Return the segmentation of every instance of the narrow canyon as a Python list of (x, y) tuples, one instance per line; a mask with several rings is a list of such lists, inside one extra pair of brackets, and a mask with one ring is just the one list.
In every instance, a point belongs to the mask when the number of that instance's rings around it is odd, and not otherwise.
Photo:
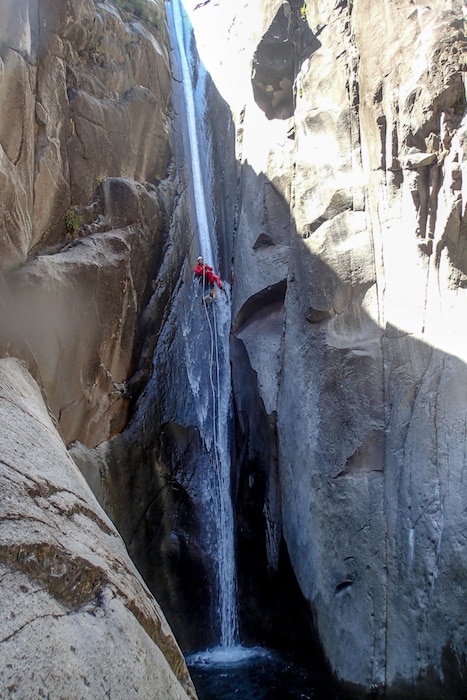
[[(235, 0), (2, 0), (0, 37), (0, 561), (4, 612), (0, 621), (0, 697), (28, 698), (196, 699), (185, 656), (192, 651), (237, 644), (299, 649), (303, 657), (321, 656), (328, 672), (350, 697), (455, 700), (466, 696), (467, 462), (467, 194), (467, 10), (463, 0)], [(219, 273), (224, 286), (208, 304), (193, 271), (199, 254)]]

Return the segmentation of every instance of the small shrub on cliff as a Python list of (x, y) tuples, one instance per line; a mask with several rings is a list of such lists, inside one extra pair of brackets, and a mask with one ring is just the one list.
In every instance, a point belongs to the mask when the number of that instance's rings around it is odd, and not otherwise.
[(65, 217), (65, 223), (67, 231), (72, 235), (74, 235), (81, 229), (83, 222), (83, 217), (75, 208), (71, 208), (66, 211)]
[(118, 8), (128, 12), (150, 23), (157, 28), (159, 23), (159, 14), (157, 5), (149, 0), (113, 0), (113, 2)]

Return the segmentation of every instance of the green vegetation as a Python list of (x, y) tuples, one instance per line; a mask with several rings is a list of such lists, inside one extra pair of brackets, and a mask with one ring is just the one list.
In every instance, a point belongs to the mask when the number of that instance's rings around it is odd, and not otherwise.
[(157, 5), (149, 0), (112, 0), (115, 5), (120, 9), (133, 14), (142, 19), (147, 21), (157, 28), (159, 21), (159, 13)]
[(4, 271), (7, 275), (15, 273), (21, 266), (21, 264), (20, 262), (17, 262), (13, 263)]
[(65, 217), (65, 223), (67, 231), (74, 236), (79, 231), (82, 226), (83, 222), (83, 217), (75, 208), (71, 208), (66, 211)]

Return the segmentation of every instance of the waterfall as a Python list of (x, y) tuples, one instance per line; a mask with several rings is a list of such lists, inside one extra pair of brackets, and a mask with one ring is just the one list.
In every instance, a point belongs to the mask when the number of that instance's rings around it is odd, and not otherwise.
[[(224, 650), (234, 647), (238, 640), (234, 522), (231, 489), (230, 429), (232, 408), (229, 348), (230, 318), (229, 290), (226, 284), (226, 293), (218, 293), (216, 301), (209, 306), (200, 303), (199, 294), (191, 299), (191, 305), (182, 320), (182, 331), (185, 338), (185, 365), (191, 390), (195, 398), (198, 425), (208, 456), (204, 467), (205, 475), (202, 485), (205, 507), (213, 511), (206, 518), (206, 527), (214, 528), (214, 533), (206, 533), (206, 541), (211, 542), (217, 569), (217, 607), (219, 619), (219, 644)], [(216, 245), (210, 234), (213, 219), (209, 158), (204, 129), (204, 106), (205, 102), (204, 83), (205, 73), (202, 66), (196, 64), (197, 80), (195, 85), (192, 69), (197, 59), (191, 54), (192, 30), (181, 0), (171, 0), (165, 4), (183, 89), (185, 162), (188, 167), (195, 219), (192, 223), (197, 230), (199, 251), (207, 263), (215, 266)], [(204, 314), (200, 320), (201, 306)]]
[(191, 28), (185, 22), (187, 16), (182, 5), (182, 0), (172, 0), (167, 5), (168, 16), (172, 10), (172, 36), (175, 38), (180, 62), (186, 121), (191, 167), (191, 182), (198, 229), (198, 237), (200, 248), (200, 253), (206, 261), (213, 260), (213, 251), (209, 229), (206, 201), (206, 189), (203, 179), (201, 165), (200, 147), (198, 135), (204, 120), (204, 114), (195, 106), (195, 95), (192, 78), (187, 56), (190, 51), (189, 47), (192, 36)]

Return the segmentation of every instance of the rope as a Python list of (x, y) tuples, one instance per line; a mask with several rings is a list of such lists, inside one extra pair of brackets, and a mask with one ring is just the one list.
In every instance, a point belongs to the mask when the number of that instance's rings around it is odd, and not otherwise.
[[(219, 456), (217, 435), (218, 413), (218, 403), (220, 392), (219, 363), (218, 358), (218, 348), (217, 327), (214, 331), (208, 310), (208, 305), (205, 298), (205, 272), (203, 268), (203, 305), (210, 332), (210, 354), (209, 373), (212, 397), (212, 415), (213, 431), (214, 453), (217, 472), (219, 479), (220, 471), (220, 461)], [(216, 367), (217, 393), (214, 381), (213, 372), (214, 356), (215, 355)], [(214, 325), (216, 316), (214, 313)]]
[[(222, 494), (223, 487), (221, 475), (221, 466), (218, 445), (219, 410), (220, 393), (221, 389), (220, 384), (219, 351), (218, 343), (217, 314), (213, 309), (213, 323), (211, 320), (204, 294), (203, 292), (203, 304), (210, 331), (211, 344), (210, 357), (210, 367), (209, 372), (212, 395), (212, 411), (213, 429), (214, 457), (218, 487), (220, 515), (220, 523), (221, 531), (225, 529), (226, 519), (224, 500)], [(218, 571), (219, 581), (219, 610), (222, 620), (231, 615), (225, 608), (225, 600), (223, 600), (221, 591), (223, 585), (222, 580), (226, 574), (221, 572), (221, 561), (222, 553), (219, 551), (219, 567)], [(226, 646), (231, 642), (230, 635), (226, 635), (225, 625), (221, 622), (221, 645)], [(215, 362), (217, 388), (214, 382), (213, 366)]]
[[(226, 521), (225, 506), (222, 494), (223, 489), (218, 442), (218, 434), (220, 410), (219, 406), (221, 391), (219, 351), (217, 321), (217, 313), (213, 308), (213, 320), (211, 320), (205, 293), (205, 272), (203, 268), (203, 304), (210, 333), (210, 360), (209, 373), (212, 397), (212, 410), (214, 457), (218, 487), (221, 529), (225, 528)], [(219, 610), (222, 620), (228, 616), (230, 620), (227, 632), (221, 623), (221, 645), (226, 646), (235, 641), (237, 630), (234, 613), (233, 618), (233, 627), (231, 631), (232, 614), (222, 597), (221, 591), (222, 585), (221, 577), (226, 575), (225, 571), (222, 575), (219, 559)], [(214, 362), (215, 363), (216, 375), (214, 379)], [(215, 302), (210, 301), (209, 305)]]
[(213, 315), (214, 321), (213, 325), (214, 325), (215, 350), (216, 375), (217, 383), (217, 395), (219, 399), (220, 397), (221, 390), (220, 385), (220, 379), (219, 356), (218, 340), (217, 321), (217, 315), (215, 312)]

